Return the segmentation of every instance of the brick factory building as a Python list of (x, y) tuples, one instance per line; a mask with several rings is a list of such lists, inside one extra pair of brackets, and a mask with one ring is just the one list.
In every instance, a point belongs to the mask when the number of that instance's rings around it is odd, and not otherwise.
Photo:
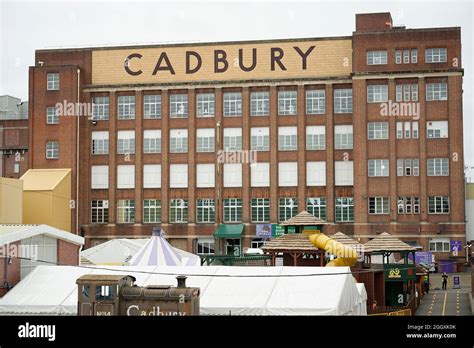
[[(214, 43), (38, 50), (29, 74), (30, 168), (71, 168), (73, 181), (72, 230), (84, 236), (89, 246), (114, 237), (150, 237), (153, 225), (161, 224), (172, 244), (196, 253), (213, 249), (213, 234), (219, 224), (244, 223), (244, 246), (259, 246), (255, 224), (281, 222), (305, 209), (329, 223), (325, 228), (328, 233), (342, 232), (363, 242), (384, 231), (397, 236), (408, 243), (436, 252), (437, 259), (448, 259), (451, 240), (465, 241), (461, 34), (460, 28), (409, 29), (393, 26), (390, 13), (356, 14), (356, 30), (351, 36), (339, 37)], [(71, 111), (71, 103), (85, 103), (83, 110)], [(85, 116), (91, 111), (93, 117), (73, 117), (79, 111)], [(59, 102), (61, 117), (54, 113)]]

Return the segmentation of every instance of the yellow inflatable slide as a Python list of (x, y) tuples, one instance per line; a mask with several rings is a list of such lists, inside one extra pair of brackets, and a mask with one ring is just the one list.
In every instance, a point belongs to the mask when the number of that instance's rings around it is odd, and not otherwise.
[[(311, 231), (312, 234), (309, 235), (310, 242), (318, 248), (324, 250), (330, 254), (336, 256), (336, 259), (331, 261), (326, 264), (326, 267), (339, 266), (348, 266), (350, 267), (356, 264), (358, 258), (358, 254), (354, 249), (335, 240), (322, 233), (312, 233), (316, 231)], [(305, 231), (306, 233), (310, 231)]]

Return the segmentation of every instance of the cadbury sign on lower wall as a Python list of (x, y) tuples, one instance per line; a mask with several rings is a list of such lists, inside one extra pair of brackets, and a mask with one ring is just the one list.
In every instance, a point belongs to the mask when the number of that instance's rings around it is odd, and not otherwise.
[(129, 48), (97, 49), (92, 52), (92, 63), (93, 68), (92, 83), (96, 85), (196, 82), (229, 81), (301, 78), (316, 78), (349, 76), (352, 69), (352, 43), (350, 39), (321, 39), (308, 40), (234, 43), (230, 44), (173, 45), (145, 48)]

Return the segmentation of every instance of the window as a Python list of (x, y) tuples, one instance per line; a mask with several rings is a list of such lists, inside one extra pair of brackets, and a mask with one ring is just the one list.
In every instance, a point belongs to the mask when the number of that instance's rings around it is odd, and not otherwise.
[(13, 172), (15, 173), (19, 173), (20, 171), (20, 164), (18, 163), (14, 163), (14, 167)]
[(46, 123), (49, 124), (59, 124), (59, 113), (56, 109), (55, 107), (47, 107), (46, 112)]
[(118, 99), (118, 119), (134, 119), (135, 117), (135, 96), (119, 96)]
[(109, 177), (109, 169), (108, 165), (104, 165), (96, 166), (98, 165), (95, 165), (91, 166), (91, 189), (108, 189)]
[(307, 198), (306, 203), (306, 208), (307, 212), (308, 212), (317, 218), (324, 220), (326, 219), (326, 198), (316, 197), (312, 198)]
[(298, 162), (279, 162), (278, 165), (278, 177), (279, 187), (294, 187), (298, 185)]
[(336, 89), (334, 92), (334, 113), (352, 113), (352, 89)]
[(353, 149), (353, 126), (351, 125), (337, 125), (334, 127), (335, 135), (335, 149)]
[(430, 176), (448, 176), (449, 174), (449, 162), (448, 158), (432, 158), (427, 160), (427, 175)]
[(368, 160), (368, 176), (371, 177), (384, 177), (389, 176), (389, 160), (387, 159), (375, 159), (371, 160)]
[(157, 119), (161, 118), (161, 110), (162, 104), (161, 95), (145, 95), (143, 100), (144, 106), (144, 118), (147, 119)]
[(447, 196), (430, 196), (428, 199), (428, 208), (429, 214), (448, 214), (450, 211), (449, 197)]
[(251, 248), (260, 248), (266, 244), (266, 242), (260, 238), (255, 238), (251, 240), (250, 245)]
[(353, 222), (354, 220), (354, 207), (353, 198), (351, 197), (337, 197), (336, 200), (335, 206), (336, 210), (335, 215), (336, 222)]
[(404, 203), (404, 197), (400, 196), (399, 196), (397, 200), (397, 212), (400, 216), (400, 214), (404, 214), (404, 208), (405, 210)]
[(449, 238), (431, 238), (429, 242), (429, 250), (432, 252), (450, 252), (450, 242)]
[(369, 140), (388, 139), (388, 129), (389, 127), (388, 122), (369, 122), (368, 125), (368, 138)]
[(396, 50), (395, 53), (395, 60), (396, 64), (401, 64), (402, 62), (402, 50)]
[(270, 199), (266, 198), (253, 198), (251, 201), (251, 221), (254, 223), (270, 222)]
[(387, 64), (387, 51), (383, 50), (379, 50), (381, 51), (368, 51), (367, 54), (367, 65), (382, 65)]
[(420, 214), (420, 197), (416, 196), (415, 196), (413, 200), (413, 210), (414, 214)]
[(443, 100), (447, 100), (447, 84), (445, 83), (428, 83), (426, 86), (426, 100), (429, 101)]
[(223, 180), (224, 182), (224, 187), (242, 187), (242, 164), (240, 163), (225, 163), (224, 166), (223, 170), (224, 176)]
[(143, 215), (143, 222), (146, 223), (157, 223), (161, 222), (161, 201), (156, 199), (145, 199), (143, 202), (143, 210), (144, 208)]
[(412, 49), (411, 52), (411, 62), (412, 64), (416, 64), (417, 62), (417, 49)]
[(47, 90), (59, 90), (59, 73), (48, 73), (47, 76)]
[(389, 197), (369, 197), (369, 214), (388, 214), (389, 212)]
[(242, 220), (242, 199), (238, 198), (228, 198), (223, 200), (224, 206), (224, 223), (241, 222)]
[(170, 117), (173, 118), (187, 118), (188, 116), (188, 95), (186, 94), (174, 94), (170, 95)]
[(354, 178), (353, 171), (353, 161), (336, 161), (335, 164), (335, 185), (338, 186), (353, 186), (353, 176)]
[(267, 127), (252, 127), (251, 130), (251, 150), (258, 151), (269, 151), (269, 128)]
[(269, 92), (264, 91), (266, 92), (251, 92), (251, 116), (268, 116), (269, 114)]
[(188, 200), (186, 199), (171, 199), (170, 202), (170, 223), (187, 223), (188, 219)]
[(118, 131), (118, 133), (117, 154), (134, 154), (135, 152), (135, 132), (132, 130), (129, 131)]
[(250, 166), (251, 174), (251, 187), (269, 187), (270, 185), (270, 164), (267, 162), (257, 162)]
[(325, 126), (307, 126), (306, 129), (306, 150), (324, 150), (325, 148)]
[(445, 48), (431, 48), (425, 50), (425, 62), (428, 63), (438, 63), (447, 62), (447, 49)]
[(397, 139), (411, 139), (409, 138), (418, 139), (419, 137), (419, 125), (418, 121), (410, 122), (406, 121), (408, 122), (397, 122), (396, 125), (396, 135)]
[(419, 176), (419, 159), (414, 159), (412, 160), (413, 172), (413, 176)]
[(403, 139), (403, 122), (397, 122), (396, 125), (396, 135), (397, 139)]
[(397, 102), (408, 101), (418, 101), (418, 84), (414, 83), (406, 83), (404, 84), (397, 84), (396, 87), (396, 100)]
[(144, 130), (144, 135), (143, 152), (146, 153), (161, 153), (161, 130)]
[(306, 186), (326, 186), (326, 161), (320, 161), (318, 162), (306, 162)]
[(404, 160), (402, 159), (398, 159), (397, 162), (397, 176), (404, 176)]
[(197, 164), (196, 167), (196, 187), (201, 188), (211, 188), (215, 187), (215, 165), (212, 163), (208, 164)]
[(325, 90), (321, 89), (322, 90), (310, 90), (306, 91), (306, 114), (309, 115), (320, 114), (324, 114), (325, 112)]
[(368, 103), (376, 103), (387, 102), (388, 100), (388, 85), (369, 85), (367, 88), (367, 99)]
[(108, 154), (109, 152), (109, 132), (107, 131), (93, 131), (92, 134), (92, 153), (93, 155), (97, 155)]
[(411, 176), (411, 159), (406, 159), (405, 162), (405, 176)]
[(411, 137), (411, 122), (404, 122), (404, 135), (405, 139), (410, 139)]
[(147, 164), (143, 165), (143, 188), (161, 188), (161, 165), (159, 164)]
[(170, 188), (187, 188), (188, 186), (188, 164), (170, 164), (169, 168), (170, 172), (169, 176)]
[(91, 223), (94, 224), (104, 224), (109, 222), (109, 217), (108, 200), (92, 200), (91, 203)]
[(135, 186), (135, 166), (133, 165), (118, 165), (117, 168), (117, 188), (120, 189), (133, 189)]
[(414, 121), (413, 123), (412, 121), (412, 135), (413, 139), (418, 139), (419, 137), (419, 125), (418, 121)]
[(397, 176), (419, 176), (419, 159), (398, 159), (397, 162)]
[(133, 200), (118, 200), (117, 205), (117, 223), (134, 223), (135, 221), (135, 201)]
[(109, 97), (94, 97), (92, 98), (93, 106), (93, 120), (108, 120), (109, 118)]
[(170, 132), (170, 153), (184, 153), (188, 152), (188, 130), (186, 129), (171, 129)]
[(412, 212), (412, 198), (410, 196), (406, 196), (408, 197), (405, 197), (405, 210), (406, 214), (411, 214)]
[(58, 159), (59, 155), (59, 142), (57, 141), (48, 141), (46, 144), (46, 159)]
[(224, 128), (224, 150), (227, 152), (238, 151), (242, 150), (242, 128)]
[(20, 259), (20, 279), (24, 279), (30, 272), (34, 270), (37, 265), (45, 265), (50, 266), (58, 263), (58, 239), (47, 236), (48, 235), (41, 234), (28, 238), (21, 239), (21, 245), (17, 245), (24, 251), (26, 255), (36, 256), (30, 259), (24, 258)]
[(395, 63), (398, 64), (402, 64), (402, 54), (403, 56), (403, 64), (409, 64), (411, 59), (411, 61), (412, 65), (417, 63), (417, 49), (404, 49), (402, 50), (400, 49), (395, 51)]
[(447, 138), (448, 136), (448, 121), (430, 121), (432, 122), (427, 122), (427, 138)]
[(285, 221), (297, 215), (298, 213), (298, 203), (297, 198), (280, 198), (279, 201), (279, 220), (280, 222)]
[(215, 132), (214, 128), (203, 128), (201, 129), (197, 129), (197, 152), (214, 152), (215, 150)]
[(297, 127), (279, 127), (278, 130), (278, 147), (279, 151), (290, 151), (297, 150)]
[(241, 116), (242, 114), (242, 94), (239, 92), (227, 92), (223, 94), (224, 112), (224, 116)]
[(214, 254), (215, 252), (214, 239), (198, 239), (197, 242), (197, 254), (210, 255)]
[(197, 117), (210, 117), (214, 116), (215, 112), (215, 97), (214, 93), (201, 93), (197, 94)]
[(295, 91), (279, 91), (278, 94), (278, 114), (281, 115), (296, 115), (297, 113), (297, 92)]
[(196, 209), (196, 221), (199, 223), (211, 223), (215, 222), (215, 203), (214, 199), (199, 199), (197, 200)]

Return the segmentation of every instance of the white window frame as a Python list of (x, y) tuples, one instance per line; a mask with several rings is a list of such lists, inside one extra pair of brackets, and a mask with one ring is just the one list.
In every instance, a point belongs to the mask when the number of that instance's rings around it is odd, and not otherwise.
[(59, 141), (51, 140), (52, 141), (47, 141), (45, 147), (45, 155), (46, 159), (58, 159), (59, 157)]
[(298, 162), (278, 162), (278, 187), (294, 187), (298, 186)]
[(297, 113), (297, 91), (291, 90), (287, 90), (285, 91), (278, 91), (278, 115), (296, 115)]
[(187, 223), (188, 221), (188, 216), (189, 212), (188, 201), (187, 199), (172, 199), (170, 200), (169, 209), (170, 213), (169, 214), (169, 221), (174, 224), (177, 223)]
[(159, 119), (161, 118), (162, 110), (162, 100), (161, 95), (157, 94), (159, 95), (144, 95), (143, 98), (143, 111), (144, 119)]
[(373, 50), (371, 51), (367, 51), (367, 65), (386, 65), (387, 63), (388, 55), (386, 50)]
[(170, 118), (187, 118), (188, 116), (188, 94), (171, 94), (169, 100), (170, 98), (169, 104), (170, 102), (170, 111), (169, 109)]
[(196, 109), (197, 117), (214, 117), (215, 115), (215, 94), (213, 93), (198, 93), (196, 97)]
[(448, 100), (448, 90), (447, 83), (443, 82), (439, 82), (441, 83), (427, 83), (426, 86), (426, 101), (444, 101)]
[(323, 89), (315, 89), (311, 90), (307, 90), (306, 93), (306, 115), (312, 115), (325, 114), (325, 90)]
[(242, 116), (242, 93), (240, 92), (227, 92), (223, 93), (223, 113), (224, 117), (235, 117)]
[[(431, 215), (440, 214), (449, 214), (450, 212), (450, 197), (448, 196), (429, 196), (428, 199), (428, 214), (433, 214)], [(447, 210), (445, 209), (447, 206)], [(431, 209), (434, 208), (434, 210)]]
[(351, 125), (335, 125), (334, 128), (335, 135), (334, 142), (334, 146), (336, 150), (351, 149), (353, 149), (353, 126)]
[(144, 138), (143, 143), (143, 152), (144, 154), (153, 153), (161, 153), (161, 129), (157, 129), (153, 130), (144, 130), (143, 135)]
[(352, 89), (335, 89), (334, 92), (334, 113), (337, 114), (341, 114), (352, 113), (353, 107), (353, 102)]
[(385, 215), (390, 213), (390, 210), (389, 197), (377, 196), (375, 197), (369, 197), (368, 202), (368, 214), (371, 215)]
[(447, 48), (428, 48), (426, 49), (425, 50), (425, 63), (430, 63), (428, 64), (437, 63), (443, 63), (447, 62)]
[(379, 140), (388, 139), (389, 129), (389, 123), (387, 122), (369, 122), (368, 125), (368, 140)]
[(278, 127), (278, 150), (281, 151), (296, 151), (298, 147), (297, 140), (297, 127)]
[(133, 130), (120, 130), (117, 134), (117, 154), (135, 154), (135, 131)]
[(199, 188), (211, 188), (215, 187), (215, 164), (213, 163), (200, 163), (196, 165), (196, 187)]
[(109, 132), (107, 131), (93, 131), (91, 135), (92, 140), (91, 149), (91, 154), (94, 155), (104, 155), (109, 153)]
[(92, 98), (93, 108), (93, 114), (92, 116), (93, 120), (108, 120), (109, 118), (109, 97), (107, 96), (97, 96)]
[(143, 167), (143, 188), (161, 188), (161, 170), (162, 172), (161, 164), (144, 164)]
[(251, 174), (251, 187), (270, 187), (270, 163), (268, 162), (257, 162), (250, 166)]
[(242, 128), (224, 128), (224, 151), (229, 152), (237, 151), (241, 151), (242, 149)]
[(117, 117), (119, 120), (134, 119), (135, 119), (135, 96), (119, 96), (117, 99)]
[(46, 122), (48, 125), (59, 124), (59, 114), (58, 110), (54, 107), (47, 107), (46, 110)]
[(367, 102), (370, 103), (378, 103), (387, 102), (388, 100), (388, 85), (384, 84), (385, 85), (368, 85), (367, 88)]
[(269, 127), (252, 127), (251, 130), (251, 150), (258, 151), (269, 151)]
[(135, 221), (135, 200), (129, 199), (125, 199), (123, 200), (118, 200), (117, 203), (117, 223), (119, 224), (134, 223)]
[(135, 165), (117, 165), (117, 189), (134, 189), (135, 187)]
[(196, 151), (199, 152), (215, 152), (215, 129), (213, 128), (201, 128), (196, 130)]
[(170, 153), (187, 153), (188, 151), (188, 130), (183, 128), (181, 129), (171, 129), (170, 132)]
[(449, 176), (449, 158), (430, 158), (428, 159), (427, 160), (427, 176)]
[(172, 188), (187, 188), (188, 186), (188, 164), (170, 164), (169, 167), (169, 187)]
[(47, 90), (50, 91), (54, 91), (59, 90), (60, 82), (60, 78), (59, 73), (48, 73), (47, 76)]
[(388, 177), (389, 175), (390, 170), (389, 165), (389, 160), (387, 159), (372, 159), (368, 160), (368, 176), (371, 177)]
[(91, 168), (91, 189), (108, 189), (109, 187), (109, 166), (107, 165), (92, 165)]
[(325, 145), (326, 140), (325, 133), (325, 126), (307, 126), (306, 129), (306, 150), (325, 150), (326, 146)]
[(270, 111), (269, 109), (270, 101), (270, 96), (268, 91), (254, 91), (256, 92), (251, 92), (250, 96), (251, 98), (251, 116), (268, 116)]

